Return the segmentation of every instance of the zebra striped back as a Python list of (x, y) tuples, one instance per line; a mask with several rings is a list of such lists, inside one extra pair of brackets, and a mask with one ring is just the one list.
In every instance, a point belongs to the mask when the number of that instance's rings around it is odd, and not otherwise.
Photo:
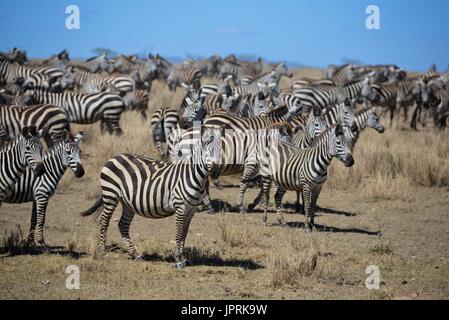
[(65, 112), (55, 105), (47, 104), (35, 105), (26, 107), (20, 106), (0, 106), (0, 122), (5, 130), (6, 135), (11, 138), (13, 138), (20, 135), (22, 129), (27, 126), (35, 126), (38, 130), (46, 128), (45, 139), (49, 147), (61, 139), (64, 130), (70, 130), (70, 124)]

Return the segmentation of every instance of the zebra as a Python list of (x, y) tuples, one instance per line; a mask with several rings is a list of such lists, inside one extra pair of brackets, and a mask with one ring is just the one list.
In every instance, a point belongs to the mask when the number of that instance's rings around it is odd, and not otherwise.
[(59, 141), (62, 137), (64, 130), (70, 130), (70, 124), (66, 113), (57, 106), (49, 104), (41, 104), (43, 105), (23, 106), (4, 106), (0, 105), (0, 121), (8, 137), (13, 138), (21, 133), (22, 128), (33, 125), (38, 129), (45, 129), (44, 139), (48, 147), (52, 146), (55, 142)]
[(277, 108), (261, 115), (251, 118), (244, 118), (224, 113), (216, 113), (209, 116), (205, 119), (204, 124), (208, 126), (217, 127), (222, 127), (235, 130), (244, 131), (250, 129), (254, 130), (263, 129), (276, 122), (290, 122), (292, 119), (298, 112), (301, 107), (297, 105), (295, 105), (290, 109), (285, 106)]
[(218, 75), (219, 69), (222, 62), (222, 61), (221, 57), (217, 55), (213, 55), (207, 59), (195, 62), (195, 64), (200, 71), (202, 72), (203, 76), (214, 77), (212, 76)]
[[(222, 130), (221, 140), (222, 150), (222, 157), (219, 168), (220, 176), (228, 176), (237, 174), (241, 175), (239, 192), (236, 207), (241, 213), (247, 212), (243, 205), (244, 196), (249, 182), (257, 173), (256, 147), (257, 137), (260, 131), (277, 128), (283, 132), (283, 137), (286, 142), (292, 134), (292, 129), (290, 124), (283, 122), (277, 122), (268, 126), (268, 129), (264, 129), (254, 130), (250, 129), (245, 131), (231, 130)], [(192, 147), (198, 142), (202, 128), (201, 126), (195, 126), (184, 130), (177, 126), (171, 133), (168, 140), (168, 153), (170, 161), (174, 162), (180, 159), (192, 156)], [(222, 188), (217, 178), (212, 180), (218, 189)], [(210, 214), (214, 209), (208, 204)], [(205, 204), (210, 203), (208, 196)]]
[(60, 53), (53, 55), (49, 58), (43, 61), (43, 65), (46, 66), (50, 66), (65, 67), (69, 62), (70, 64), (70, 59), (68, 51), (65, 49), (63, 49)]
[(11, 193), (12, 189), (11, 189), (25, 171), (26, 167), (28, 167), (33, 171), (36, 176), (42, 176), (45, 172), (42, 160), (42, 153), (43, 147), (39, 139), (43, 134), (42, 130), (37, 131), (35, 126), (29, 126), (22, 129), (21, 134), (9, 143), (0, 148), (0, 208), (4, 199)]
[(105, 71), (108, 73), (112, 73), (114, 70), (113, 65), (107, 57), (106, 54), (103, 54), (98, 56), (90, 58), (84, 61), (78, 61), (72, 60), (69, 62), (69, 66), (79, 67), (84, 68), (94, 73), (102, 73), (100, 72)]
[(376, 107), (372, 107), (368, 109), (366, 109), (356, 113), (353, 124), (349, 127), (350, 126), (344, 126), (344, 132), (345, 136), (349, 143), (352, 149), (354, 148), (359, 138), (361, 133), (368, 127), (372, 128), (381, 134), (385, 131), (385, 127), (381, 124), (379, 116), (376, 111)]
[(26, 51), (22, 49), (14, 47), (16, 48), (14, 48), (8, 52), (0, 52), (0, 59), (2, 58), (6, 59), (11, 62), (15, 62), (21, 65), (26, 64), (24, 63), (28, 62)]
[(364, 79), (350, 82), (341, 87), (329, 86), (321, 86), (305, 87), (294, 91), (294, 95), (299, 98), (302, 104), (312, 107), (315, 106), (319, 107), (320, 109), (324, 109), (332, 105), (342, 102), (347, 98), (352, 99), (360, 99), (363, 97), (371, 99), (375, 97), (369, 77), (365, 77)]
[(34, 88), (26, 91), (26, 94), (30, 96), (39, 103), (56, 105), (64, 110), (67, 114), (68, 118), (71, 123), (84, 124), (90, 124), (101, 121), (103, 131), (107, 130), (109, 134), (122, 135), (122, 130), (119, 123), (121, 115), (125, 108), (122, 98), (120, 96), (106, 92), (87, 94), (67, 92), (61, 93), (56, 93), (49, 91), (44, 88)]
[(325, 119), (328, 126), (332, 126), (334, 124), (339, 123), (346, 126), (350, 127), (354, 121), (355, 115), (354, 109), (355, 105), (355, 100), (351, 101), (348, 97), (344, 102), (338, 103), (323, 110), (323, 115)]
[(446, 88), (441, 88), (436, 82), (432, 82), (426, 85), (426, 90), (421, 91), (422, 104), (424, 108), (431, 109), (433, 113), (434, 121), (435, 125), (440, 129), (444, 129), (446, 126), (446, 120), (449, 115), (449, 93)]
[(39, 177), (35, 176), (28, 167), (23, 174), (15, 184), (8, 196), (2, 200), (5, 203), (20, 203), (33, 202), (30, 231), (28, 237), (28, 244), (34, 244), (34, 233), (37, 225), (37, 240), (40, 246), (47, 247), (44, 240), (43, 231), (46, 211), (49, 200), (54, 194), (58, 184), (69, 166), (74, 173), (75, 177), (79, 178), (84, 175), (84, 170), (80, 158), (80, 148), (79, 144), (83, 136), (82, 132), (79, 132), (74, 138), (68, 131), (64, 131), (63, 138), (51, 148), (43, 155), (43, 165), (45, 169), (45, 173)]
[(281, 209), (282, 198), (287, 190), (303, 191), (305, 212), (307, 217), (306, 226), (306, 230), (311, 231), (315, 228), (314, 221), (314, 213), (317, 200), (321, 190), (322, 186), (327, 179), (327, 169), (334, 157), (341, 161), (347, 167), (351, 167), (355, 163), (348, 142), (345, 137), (343, 128), (340, 124), (336, 124), (323, 132), (320, 136), (316, 138), (311, 148), (298, 149), (287, 144), (280, 142), (276, 134), (268, 134), (260, 138), (258, 142), (260, 158), (259, 163), (261, 167), (262, 183), (262, 191), (253, 202), (252, 207), (255, 207), (260, 198), (263, 197), (264, 214), (262, 223), (266, 224), (270, 188), (273, 181), (277, 184), (278, 188), (275, 197), (278, 218), (278, 222), (284, 226), (284, 220)]
[(184, 256), (184, 245), (190, 222), (197, 206), (201, 204), (206, 193), (206, 186), (209, 176), (215, 173), (215, 168), (220, 161), (221, 153), (221, 144), (217, 132), (205, 128), (202, 133), (200, 141), (195, 145), (192, 157), (172, 163), (158, 161), (148, 158), (131, 154), (121, 154), (107, 161), (100, 174), (100, 182), (102, 193), (93, 206), (82, 213), (83, 217), (89, 215), (103, 207), (99, 224), (100, 243), (99, 248), (100, 254), (105, 254), (106, 233), (112, 213), (120, 201), (123, 206), (123, 212), (118, 226), (129, 255), (135, 259), (142, 259), (129, 236), (129, 226), (135, 214), (150, 218), (163, 218), (176, 214), (176, 250), (175, 257), (177, 269), (186, 266), (186, 260)]
[(176, 91), (176, 88), (183, 83), (187, 85), (191, 85), (197, 91), (201, 86), (201, 81), (202, 73), (197, 67), (189, 65), (182, 65), (180, 66), (172, 66), (169, 75), (167, 79), (167, 84), (170, 91)]
[(218, 74), (219, 79), (223, 80), (229, 77), (230, 76), (233, 80), (235, 85), (240, 85), (243, 77), (243, 74), (242, 65), (236, 61), (235, 61), (225, 58), (222, 63)]
[(7, 83), (14, 83), (20, 79), (31, 81), (30, 82), (42, 84), (45, 80), (45, 74), (39, 73), (38, 69), (34, 69), (27, 66), (16, 63), (13, 63), (1, 56), (0, 57), (0, 77), (4, 78)]
[(134, 91), (135, 87), (134, 80), (128, 76), (106, 75), (93, 73), (89, 70), (82, 67), (74, 67), (72, 66), (67, 68), (61, 80), (62, 89), (74, 87), (78, 87), (78, 91), (85, 93), (94, 93), (104, 91), (118, 92), (119, 95), (123, 97), (128, 93)]
[(166, 143), (169, 136), (173, 129), (180, 121), (179, 110), (171, 108), (161, 107), (155, 111), (151, 119), (151, 134), (153, 143), (161, 158), (164, 159), (166, 154), (163, 149), (163, 143)]
[(146, 120), (148, 116), (147, 115), (148, 106), (149, 100), (149, 95), (148, 91), (140, 89), (136, 89), (134, 92), (130, 93), (127, 94), (123, 99), (125, 105), (127, 109), (132, 110), (138, 111), (141, 115), (144, 120)]
[[(259, 76), (253, 80), (248, 83), (256, 82), (269, 84), (273, 84), (276, 86), (278, 86), (282, 76), (285, 76), (291, 78), (294, 76), (291, 72), (288, 72), (288, 68), (286, 64), (282, 62), (274, 66), (273, 70)], [(241, 83), (244, 83), (243, 79)]]

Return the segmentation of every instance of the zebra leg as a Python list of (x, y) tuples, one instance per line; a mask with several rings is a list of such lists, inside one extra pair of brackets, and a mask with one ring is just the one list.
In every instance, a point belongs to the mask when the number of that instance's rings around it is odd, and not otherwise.
[(411, 128), (417, 131), (417, 121), (418, 121), (421, 109), (421, 105), (416, 105), (412, 116), (411, 124)]
[(240, 188), (237, 203), (237, 208), (239, 209), (240, 213), (246, 213), (246, 211), (243, 205), (244, 196), (246, 191), (248, 187), (249, 180), (256, 174), (256, 169), (258, 168), (254, 165), (249, 164), (245, 165), (245, 166), (240, 185)]
[(31, 218), (30, 228), (27, 240), (27, 245), (30, 246), (34, 246), (35, 244), (34, 238), (34, 234), (36, 226), (37, 220), (37, 212), (36, 203), (37, 202), (33, 201), (32, 211)]
[(122, 213), (122, 215), (118, 224), (118, 227), (124, 242), (129, 255), (134, 259), (137, 260), (142, 260), (142, 257), (139, 255), (137, 250), (130, 238), (129, 231), (130, 225), (134, 216), (134, 212), (133, 211), (129, 209), (124, 207)]
[(43, 227), (44, 229), (45, 220), (45, 216), (46, 210), (48, 203), (48, 198), (37, 198), (39, 199), (35, 199), (36, 205), (37, 219), (37, 223), (36, 227), (37, 231), (37, 240), (38, 244), (46, 250), (47, 246), (44, 240)]
[(267, 177), (262, 177), (262, 187), (263, 203), (264, 211), (263, 222), (264, 226), (266, 226), (267, 218), (267, 213), (269, 201), (269, 195), (271, 187), (271, 182), (272, 184), (271, 178)]
[(308, 232), (313, 231), (314, 227), (314, 214), (312, 206), (311, 207), (312, 201), (312, 191), (308, 188), (304, 188), (303, 191), (303, 198), (304, 202), (303, 203), (305, 208), (306, 220), (305, 226), (306, 228), (306, 232)]
[(392, 127), (393, 123), (394, 115), (396, 106), (394, 105), (389, 105), (390, 117), (390, 127)]
[(108, 227), (113, 213), (118, 203), (117, 199), (109, 197), (106, 199), (103, 194), (103, 208), (102, 213), (99, 220), (99, 256), (104, 256), (106, 252), (106, 236)]
[(276, 192), (275, 195), (275, 202), (277, 213), (277, 215), (278, 221), (281, 226), (285, 226), (285, 222), (282, 211), (282, 201), (284, 194), (285, 196), (286, 191), (279, 187), (278, 187)]
[(184, 255), (184, 250), (185, 242), (191, 220), (194, 214), (194, 210), (191, 209), (187, 210), (182, 207), (184, 206), (180, 206), (176, 208), (176, 248), (175, 259), (176, 265), (175, 263), (177, 269), (181, 269), (186, 266), (187, 261)]
[(262, 186), (258, 194), (254, 200), (250, 205), (249, 203), (248, 210), (250, 211), (254, 210), (256, 206), (260, 203), (263, 197), (263, 195)]
[(120, 136), (124, 133), (123, 132), (119, 124), (119, 119), (108, 119), (107, 122), (108, 130), (109, 134), (114, 134), (118, 136)]
[(295, 209), (296, 213), (299, 213), (304, 214), (304, 209), (303, 205), (301, 205), (302, 192), (301, 191), (297, 191), (296, 194), (296, 202)]

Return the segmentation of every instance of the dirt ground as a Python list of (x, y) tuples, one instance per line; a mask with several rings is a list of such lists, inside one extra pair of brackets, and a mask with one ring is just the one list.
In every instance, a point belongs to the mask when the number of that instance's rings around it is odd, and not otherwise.
[[(131, 237), (145, 258), (144, 262), (129, 260), (117, 227), (121, 209), (116, 209), (108, 233), (108, 253), (104, 259), (97, 259), (95, 241), (96, 217), (83, 218), (78, 214), (92, 204), (98, 192), (98, 172), (107, 159), (124, 151), (156, 156), (149, 139), (149, 119), (143, 123), (137, 114), (127, 113), (121, 121), (125, 134), (119, 138), (100, 135), (98, 126), (83, 127), (82, 158), (87, 174), (78, 180), (68, 171), (48, 206), (45, 228), (45, 239), (50, 248), (48, 252), (22, 247), (20, 235), (12, 242), (19, 229), (26, 238), (30, 222), (31, 204), (3, 204), (0, 210), (0, 268), (0, 299), (321, 299), (449, 299), (449, 195), (448, 134), (436, 134), (430, 127), (417, 133), (399, 126), (380, 135), (371, 131), (362, 136), (354, 156), (356, 163), (350, 171), (338, 163), (332, 163), (329, 178), (318, 200), (317, 232), (309, 234), (302, 229), (303, 216), (295, 213), (292, 204), (297, 197), (293, 192), (287, 193), (284, 199), (287, 227), (278, 226), (274, 211), (270, 212), (267, 227), (261, 226), (262, 211), (245, 214), (235, 213), (232, 206), (237, 201), (238, 177), (222, 177), (223, 191), (211, 186), (211, 194), (217, 214), (200, 212), (193, 218), (186, 243), (189, 265), (180, 271), (174, 267), (175, 233), (174, 216), (157, 221), (136, 216), (131, 227)], [(172, 96), (156, 82), (150, 100), (151, 110), (161, 105), (177, 105), (182, 97), (182, 89)], [(66, 289), (66, 268), (73, 265), (80, 269), (80, 290)], [(380, 289), (367, 289), (365, 283), (370, 274), (365, 273), (368, 266), (378, 266), (380, 274)], [(246, 193), (245, 204), (253, 200), (259, 190), (252, 188)], [(297, 71), (295, 75), (313, 76), (319, 73)], [(74, 131), (82, 127), (74, 126)]]
[[(198, 249), (190, 252), (191, 265), (182, 270), (176, 270), (171, 256), (174, 249), (174, 217), (155, 221), (136, 216), (131, 231), (138, 248), (145, 253), (145, 262), (130, 261), (124, 250), (117, 226), (118, 209), (109, 230), (110, 253), (102, 260), (93, 259), (90, 253), (94, 218), (81, 218), (77, 213), (91, 203), (82, 196), (68, 198), (66, 193), (59, 193), (50, 202), (46, 223), (46, 239), (51, 248), (48, 253), (30, 252), (13, 256), (6, 255), (0, 258), (0, 299), (98, 299), (102, 298), (161, 299), (215, 299), (232, 298), (315, 299), (430, 298), (445, 299), (449, 298), (449, 223), (448, 219), (449, 197), (447, 190), (424, 189), (414, 195), (411, 201), (394, 200), (384, 201), (361, 201), (356, 195), (343, 192), (323, 192), (319, 202), (321, 209), (317, 220), (320, 232), (307, 234), (295, 224), (304, 220), (304, 216), (294, 213), (292, 207), (285, 216), (290, 227), (278, 226), (273, 212), (269, 217), (270, 224), (266, 227), (261, 226), (261, 213), (243, 214), (224, 212), (211, 215), (204, 212), (196, 214), (192, 222), (187, 242), (188, 247)], [(317, 244), (318, 250), (317, 267), (314, 273), (280, 285), (273, 285), (274, 270), (269, 259), (285, 244), (286, 237), (293, 237), (294, 241)], [(31, 205), (12, 205), (4, 204), (0, 221), (1, 233), (15, 228), (18, 223), (26, 233), (29, 224)], [(380, 268), (381, 285), (379, 290), (368, 290), (365, 286), (367, 275), (364, 270), (370, 265), (376, 265)], [(80, 267), (80, 290), (66, 290), (65, 283), (67, 276), (65, 272), (68, 264)], [(222, 181), (233, 186), (222, 193), (212, 187), (212, 196), (234, 204), (237, 194), (236, 179), (227, 178)], [(236, 239), (243, 238), (242, 243), (225, 242), (219, 231), (224, 228), (233, 232)], [(288, 192), (286, 198), (292, 203), (296, 195)], [(248, 198), (254, 198), (257, 190), (249, 189)], [(216, 200), (215, 205), (224, 205)]]

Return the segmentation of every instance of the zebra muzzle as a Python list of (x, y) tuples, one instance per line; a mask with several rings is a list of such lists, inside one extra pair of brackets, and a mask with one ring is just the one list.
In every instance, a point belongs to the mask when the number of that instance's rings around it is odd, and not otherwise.
[(74, 173), (75, 177), (79, 178), (84, 176), (85, 172), (85, 171), (81, 163), (77, 163), (75, 172)]
[(38, 162), (35, 169), (34, 170), (35, 175), (39, 177), (43, 175), (45, 172), (45, 168), (42, 162)]
[(354, 159), (352, 155), (348, 155), (345, 162), (344, 163), (345, 166), (348, 167), (352, 167), (354, 164), (355, 163)]

